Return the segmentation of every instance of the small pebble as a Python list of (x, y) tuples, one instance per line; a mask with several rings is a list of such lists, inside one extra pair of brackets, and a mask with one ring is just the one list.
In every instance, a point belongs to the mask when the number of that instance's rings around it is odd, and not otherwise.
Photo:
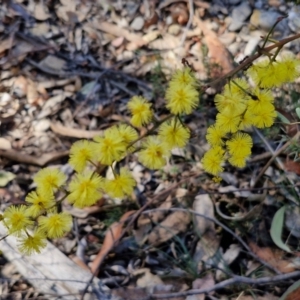
[(139, 16), (135, 18), (130, 25), (131, 28), (137, 31), (140, 31), (144, 26), (145, 21), (144, 20), (141, 16)]
[(251, 13), (251, 9), (250, 5), (246, 2), (243, 2), (238, 6), (234, 8), (231, 15), (232, 19), (228, 29), (230, 31), (236, 31), (240, 29), (244, 24), (247, 19), (250, 15)]
[(168, 33), (172, 34), (172, 35), (176, 36), (180, 33), (182, 26), (181, 26), (178, 24), (171, 24), (168, 28)]

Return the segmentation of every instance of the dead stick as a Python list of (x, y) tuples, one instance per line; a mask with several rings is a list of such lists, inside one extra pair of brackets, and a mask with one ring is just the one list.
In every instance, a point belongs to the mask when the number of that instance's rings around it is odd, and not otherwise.
[(260, 172), (254, 182), (252, 186), (252, 187), (256, 187), (255, 186), (258, 182), (267, 169), (278, 156), (285, 150), (290, 146), (290, 144), (298, 139), (300, 135), (300, 132), (297, 132), (294, 136), (294, 137), (284, 144), (281, 148), (277, 150), (269, 160), (262, 170)]
[(279, 282), (282, 282), (283, 280), (287, 280), (295, 278), (300, 277), (300, 271), (296, 271), (291, 273), (278, 275), (272, 277), (252, 278), (245, 277), (241, 276), (235, 276), (232, 278), (223, 281), (214, 285), (213, 287), (201, 289), (194, 289), (184, 292), (173, 293), (167, 294), (155, 294), (150, 296), (150, 299), (168, 299), (178, 297), (185, 297), (191, 295), (207, 294), (214, 291), (225, 288), (230, 285), (237, 284), (259, 285), (268, 284)]

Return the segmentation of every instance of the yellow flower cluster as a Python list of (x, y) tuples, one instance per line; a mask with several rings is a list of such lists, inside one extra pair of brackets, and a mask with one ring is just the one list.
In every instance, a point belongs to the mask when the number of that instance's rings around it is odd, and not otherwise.
[(219, 175), (223, 170), (223, 165), (226, 160), (234, 166), (240, 168), (245, 167), (247, 158), (251, 155), (252, 141), (250, 135), (242, 131), (252, 126), (259, 128), (264, 128), (272, 126), (277, 115), (274, 106), (274, 100), (270, 88), (278, 86), (284, 83), (290, 82), (300, 75), (300, 61), (290, 56), (285, 56), (282, 60), (276, 62), (269, 59), (263, 60), (251, 66), (247, 71), (247, 73), (256, 85), (254, 88), (249, 86), (246, 80), (241, 79), (231, 80), (224, 88), (224, 93), (215, 95), (215, 104), (218, 111), (215, 124), (211, 125), (208, 129), (206, 138), (211, 147), (205, 154), (202, 160), (205, 171), (215, 176), (214, 180), (218, 182), (220, 180)]
[(29, 193), (25, 199), (26, 205), (20, 205), (18, 206), (12, 205), (6, 209), (2, 216), (2, 220), (7, 229), (9, 234), (15, 235), (19, 241), (19, 250), (26, 254), (30, 254), (33, 252), (39, 252), (46, 244), (46, 238), (57, 238), (62, 236), (71, 229), (72, 223), (72, 219), (70, 215), (66, 213), (57, 213), (57, 204), (54, 197), (54, 193), (64, 185), (66, 181), (66, 175), (57, 169), (46, 168), (39, 171), (33, 179), (37, 186), (36, 191)]
[[(185, 67), (181, 70), (177, 70), (172, 77), (165, 92), (166, 106), (170, 114), (160, 122), (155, 117), (151, 102), (141, 96), (135, 96), (130, 99), (127, 106), (130, 116), (130, 124), (120, 124), (106, 129), (101, 136), (96, 136), (92, 141), (86, 140), (81, 140), (74, 143), (70, 150), (69, 164), (73, 167), (75, 173), (68, 183), (65, 175), (57, 169), (47, 168), (40, 170), (33, 179), (37, 188), (26, 196), (26, 205), (8, 207), (0, 218), (6, 227), (9, 234), (15, 235), (19, 242), (19, 250), (27, 254), (40, 251), (46, 244), (46, 238), (59, 238), (69, 231), (72, 225), (72, 217), (65, 212), (58, 212), (57, 205), (66, 199), (76, 207), (82, 208), (93, 205), (105, 195), (115, 198), (122, 198), (130, 196), (134, 190), (136, 183), (129, 169), (122, 166), (116, 168), (118, 164), (122, 165), (126, 156), (131, 155), (146, 167), (152, 169), (158, 169), (163, 168), (170, 157), (172, 149), (176, 147), (184, 148), (190, 137), (190, 131), (183, 122), (184, 115), (190, 114), (197, 108), (199, 101), (198, 83), (193, 72), (189, 67)], [(252, 141), (251, 136), (243, 131), (252, 125), (261, 128), (270, 127), (274, 122), (276, 115), (273, 96), (269, 89), (283, 83), (293, 81), (300, 73), (300, 62), (289, 55), (279, 61), (262, 61), (251, 66), (246, 72), (257, 86), (251, 87), (245, 80), (239, 79), (230, 81), (224, 88), (223, 93), (215, 96), (215, 104), (218, 111), (215, 123), (208, 128), (206, 138), (211, 147), (205, 154), (202, 160), (203, 167), (209, 173), (213, 175), (216, 182), (220, 180), (219, 174), (223, 171), (223, 165), (226, 160), (235, 167), (245, 167), (247, 158), (251, 155)], [(113, 174), (112, 178), (105, 178), (101, 177), (104, 168), (110, 168)], [(57, 195), (62, 198), (56, 200)]]

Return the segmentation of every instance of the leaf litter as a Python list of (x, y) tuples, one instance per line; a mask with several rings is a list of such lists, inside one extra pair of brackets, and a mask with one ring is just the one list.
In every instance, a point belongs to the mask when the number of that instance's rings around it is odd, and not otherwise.
[[(208, 16), (211, 2), (195, 1), (193, 16), (187, 1), (145, 1), (138, 3), (131, 1), (4, 1), (0, 9), (0, 67), (0, 120), (1, 124), (0, 153), (3, 178), (1, 188), (2, 209), (11, 203), (24, 203), (24, 197), (32, 188), (32, 176), (42, 167), (55, 164), (70, 175), (66, 160), (71, 143), (82, 138), (91, 139), (113, 124), (128, 119), (125, 112), (126, 103), (132, 95), (143, 95), (151, 99), (160, 113), (164, 115), (163, 94), (155, 95), (152, 91), (157, 90), (175, 68), (181, 67), (181, 59), (187, 57), (200, 80), (208, 80), (219, 77), (232, 69), (234, 62), (228, 50), (221, 41), (222, 27), (219, 32), (211, 27), (212, 16)], [(173, 153), (172, 165), (164, 169), (164, 173), (150, 172), (140, 165), (132, 167), (139, 182), (138, 188), (133, 198), (135, 202), (126, 201), (120, 205), (112, 199), (101, 199), (95, 207), (71, 212), (76, 218), (75, 230), (53, 244), (84, 269), (94, 271), (113, 295), (122, 299), (149, 299), (150, 295), (164, 295), (180, 293), (172, 299), (198, 300), (210, 297), (232, 299), (253, 299), (253, 293), (260, 299), (278, 299), (289, 286), (283, 282), (275, 288), (267, 285), (265, 290), (251, 290), (250, 283), (246, 289), (233, 283), (229, 288), (213, 289), (234, 276), (252, 276), (259, 278), (259, 271), (265, 277), (280, 273), (288, 274), (299, 270), (297, 222), (291, 223), (288, 219), (300, 217), (290, 201), (285, 211), (277, 205), (287, 194), (279, 189), (275, 194), (267, 190), (280, 183), (281, 177), (273, 166), (268, 171), (274, 174), (264, 186), (266, 192), (250, 190), (250, 172), (239, 170), (231, 173), (220, 189), (205, 176), (199, 162), (207, 146), (204, 136), (214, 113), (210, 103), (211, 97), (203, 100), (203, 111), (195, 112), (187, 122), (194, 134), (191, 144), (179, 155)], [(1, 288), (4, 295), (27, 293), (27, 297), (37, 296), (42, 291), (36, 291), (13, 270), (7, 271), (13, 265), (1, 256), (2, 275), (9, 279)], [(297, 173), (297, 163), (286, 160), (285, 170)], [(253, 256), (243, 250), (236, 236), (246, 241)], [(191, 289), (212, 291), (204, 294), (184, 295)], [(112, 217), (109, 225), (103, 222), (110, 210)], [(155, 67), (159, 70), (156, 81), (151, 76)], [(187, 211), (170, 211), (177, 206)], [(296, 294), (299, 283), (290, 290)], [(225, 227), (219, 226), (213, 219), (219, 220)], [(172, 183), (181, 184), (168, 190)], [(192, 27), (186, 27), (191, 16)], [(231, 228), (232, 235), (223, 228)], [(214, 66), (209, 71), (207, 65)]]

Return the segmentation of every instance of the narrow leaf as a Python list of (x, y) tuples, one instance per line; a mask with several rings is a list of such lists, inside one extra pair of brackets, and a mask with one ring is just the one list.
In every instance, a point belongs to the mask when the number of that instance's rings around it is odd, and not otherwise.
[(296, 110), (295, 110), (298, 117), (300, 120), (300, 107), (297, 107)]
[(277, 111), (276, 110), (277, 116), (281, 121), (282, 122), (286, 124), (290, 124), (290, 121), (282, 114)]
[(278, 247), (287, 252), (291, 252), (290, 248), (283, 242), (281, 238), (283, 226), (284, 224), (284, 213), (285, 215), (286, 206), (284, 206), (280, 208), (275, 214), (272, 221), (270, 233), (273, 241)]
[[(300, 280), (297, 281), (290, 286), (286, 291), (280, 298), (279, 300), (283, 300), (287, 299), (288, 296), (292, 296), (291, 294), (296, 291), (296, 290), (300, 288)], [(294, 298), (289, 297), (292, 299)]]

